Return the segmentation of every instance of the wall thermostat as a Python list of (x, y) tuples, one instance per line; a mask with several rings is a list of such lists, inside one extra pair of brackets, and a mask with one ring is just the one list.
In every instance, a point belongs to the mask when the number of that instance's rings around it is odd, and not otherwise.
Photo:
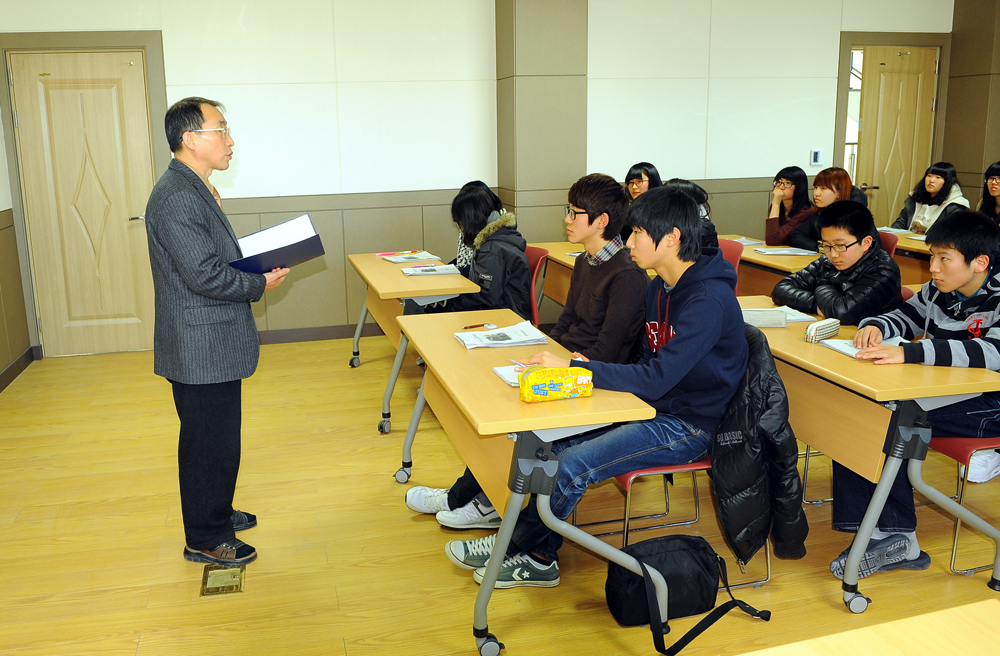
[(824, 166), (824, 151), (820, 149), (814, 149), (810, 151), (810, 166)]

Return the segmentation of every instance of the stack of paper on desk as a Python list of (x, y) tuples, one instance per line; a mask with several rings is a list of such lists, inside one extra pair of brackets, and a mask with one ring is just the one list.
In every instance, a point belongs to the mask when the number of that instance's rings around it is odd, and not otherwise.
[(889, 227), (879, 227), (877, 231), (892, 234), (900, 234), (910, 232), (906, 229), (900, 229)]
[(767, 255), (817, 255), (816, 251), (812, 251), (799, 248), (785, 247), (779, 247), (777, 248), (754, 248), (755, 252)]
[(410, 276), (417, 275), (429, 275), (452, 274), (460, 274), (459, 270), (455, 265), (447, 264), (449, 265), (431, 266), (420, 266), (400, 269), (404, 275)]
[(455, 337), (468, 349), (483, 347), (499, 347), (547, 344), (547, 340), (544, 334), (535, 327), (527, 320), (513, 326), (486, 331), (464, 332), (455, 333)]
[(401, 263), (434, 260), (439, 260), (440, 258), (425, 251), (418, 251), (412, 253), (382, 256), (382, 259), (392, 263)]
[(762, 241), (744, 237), (735, 240), (732, 240), (744, 246), (762, 244)]
[[(853, 346), (853, 340), (845, 339), (824, 339), (818, 343), (853, 358), (861, 350)], [(882, 344), (898, 346), (908, 341), (898, 337), (883, 340)]]

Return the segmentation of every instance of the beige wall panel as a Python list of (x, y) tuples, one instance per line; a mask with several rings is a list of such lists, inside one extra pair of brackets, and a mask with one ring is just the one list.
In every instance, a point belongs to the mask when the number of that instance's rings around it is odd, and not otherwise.
[(588, 57), (587, 25), (588, 17), (588, 0), (514, 0), (515, 56), (515, 75), (545, 76), (550, 75), (587, 75)]
[[(313, 224), (323, 243), (326, 253), (323, 257), (312, 260), (293, 268), (283, 284), (276, 289), (265, 294), (266, 322), (268, 330), (318, 327), (348, 324), (346, 304), (345, 256), (343, 246), (343, 219), (341, 211), (316, 211), (310, 213)], [(295, 217), (297, 213), (260, 214), (262, 229)]]
[(989, 156), (984, 150), (984, 130), (989, 116), (990, 76), (953, 77), (949, 80), (948, 95), (948, 111), (944, 137), (944, 159), (952, 163), (960, 171), (981, 171), (984, 160)]
[(566, 237), (563, 210), (565, 203), (558, 206), (520, 206), (516, 208), (517, 214), (519, 231), (529, 243), (538, 242), (565, 241)]
[[(1, 211), (0, 212), (0, 230), (9, 227), (13, 226), (13, 209), (6, 209)], [(0, 180), (0, 184), (6, 184), (6, 180)], [(1, 152), (0, 156), (2, 156)]]
[(567, 189), (580, 177), (586, 173), (587, 151), (586, 145), (587, 99), (587, 81), (585, 76), (562, 76), (558, 77), (517, 77), (515, 85), (516, 102), (517, 178), (517, 189)]
[(763, 239), (770, 192), (760, 191), (750, 192), (710, 193), (711, 217), (713, 222), (716, 226), (719, 234), (738, 234), (755, 238)]
[(984, 127), (985, 131), (983, 166), (979, 169), (981, 173), (990, 163), (1000, 160), (1000, 67), (996, 68), (997, 74), (990, 76), (989, 108)]
[(955, 0), (950, 69), (949, 76), (988, 75), (991, 71), (991, 63), (996, 69), (996, 38), (997, 0)]
[[(260, 214), (241, 214), (239, 215), (227, 214), (234, 231), (238, 238), (257, 231), (261, 230), (260, 218)], [(257, 329), (260, 331), (267, 329), (265, 302), (251, 303)]]
[[(419, 207), (345, 210), (343, 214), (344, 232), (344, 254), (379, 252), (423, 248), (423, 232), (422, 211)], [(350, 264), (345, 262), (345, 267), (347, 282), (347, 300), (348, 324), (356, 323), (366, 294), (366, 285)]]
[(497, 80), (497, 161), (498, 187), (513, 190), (517, 188), (516, 167), (517, 140), (515, 130), (515, 79), (511, 77)]
[(514, 0), (495, 0), (496, 66), (496, 76), (498, 80), (514, 75), (514, 46), (515, 42), (514, 35)]
[(423, 206), (423, 248), (429, 252), (441, 258), (443, 262), (448, 262), (456, 256), (456, 251), (458, 235), (458, 225), (452, 220), (450, 206)]
[(9, 350), (7, 359), (0, 358), (4, 367), (30, 347), (30, 343), (17, 249), (15, 231), (13, 226), (0, 230), (0, 308), (2, 306), (4, 330), (6, 334), (5, 347)]

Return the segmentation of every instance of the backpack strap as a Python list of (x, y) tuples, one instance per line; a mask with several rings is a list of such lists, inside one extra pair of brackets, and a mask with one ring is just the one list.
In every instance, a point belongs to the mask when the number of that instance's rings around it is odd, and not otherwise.
[(643, 578), (650, 618), (650, 628), (655, 648), (658, 653), (668, 656), (675, 656), (694, 639), (734, 608), (739, 608), (752, 617), (766, 621), (770, 620), (771, 612), (766, 610), (759, 611), (744, 602), (733, 597), (728, 581), (725, 560), (717, 556), (720, 575), (731, 600), (716, 608), (667, 649), (663, 637), (669, 631), (669, 627), (662, 622), (657, 599), (655, 593), (655, 589), (646, 566), (641, 560), (636, 559), (643, 573)]

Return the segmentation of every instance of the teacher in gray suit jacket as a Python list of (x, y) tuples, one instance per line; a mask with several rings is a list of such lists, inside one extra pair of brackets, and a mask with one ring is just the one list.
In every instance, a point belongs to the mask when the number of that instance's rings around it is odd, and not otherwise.
[(254, 374), (259, 356), (259, 341), (250, 304), (261, 299), (265, 291), (277, 288), (289, 271), (286, 267), (263, 274), (242, 273), (228, 264), (242, 256), (235, 233), (222, 209), (221, 199), (207, 178), (216, 170), (228, 169), (234, 143), (220, 103), (202, 98), (185, 98), (172, 105), (165, 115), (166, 136), (174, 157), (154, 188), (147, 204), (145, 217), (155, 293), (154, 373), (169, 379), (180, 424), (178, 462), (181, 503), (186, 542), (184, 556), (188, 561), (237, 566), (257, 559), (256, 549), (236, 538), (234, 532), (256, 526), (256, 516), (232, 509), (241, 453), (241, 380)]

